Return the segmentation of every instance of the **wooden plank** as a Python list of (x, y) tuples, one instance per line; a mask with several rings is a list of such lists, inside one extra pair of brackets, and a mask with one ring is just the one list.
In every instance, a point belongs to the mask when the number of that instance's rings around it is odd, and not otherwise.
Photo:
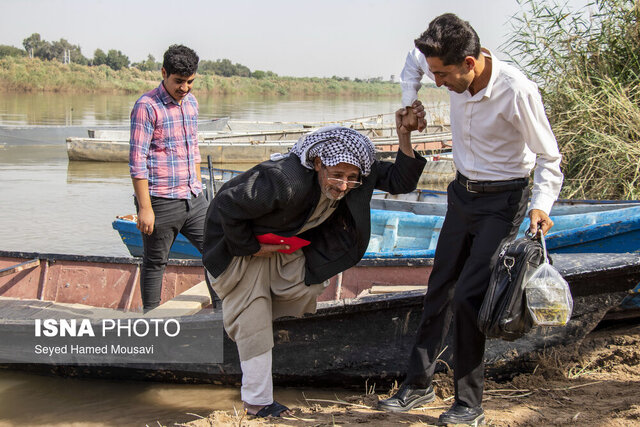
[(149, 311), (144, 315), (147, 317), (162, 317), (166, 316), (175, 317), (191, 315), (196, 313), (211, 304), (210, 294), (206, 282), (203, 281), (192, 287), (181, 294)]
[(40, 260), (36, 258), (16, 265), (0, 269), (0, 277), (19, 272), (29, 268), (37, 267), (40, 263)]
[(16, 298), (0, 297), (0, 320), (8, 319), (19, 320), (27, 319), (31, 318), (54, 304), (53, 302), (36, 300), (24, 300)]
[(428, 286), (418, 285), (400, 285), (396, 286), (392, 285), (373, 285), (370, 290), (370, 294), (378, 294), (398, 292), (409, 291), (422, 290), (426, 290)]
[(95, 307), (82, 304), (61, 303), (57, 302), (28, 299), (20, 299), (16, 298), (0, 297), (0, 321), (5, 320), (23, 320), (43, 318), (83, 318), (96, 319), (109, 318), (111, 319), (133, 317), (137, 316), (137, 313), (126, 313), (121, 310), (99, 307)]

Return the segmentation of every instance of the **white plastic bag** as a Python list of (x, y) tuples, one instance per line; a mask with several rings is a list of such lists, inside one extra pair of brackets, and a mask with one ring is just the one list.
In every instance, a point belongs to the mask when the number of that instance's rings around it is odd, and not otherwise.
[(545, 262), (537, 268), (527, 282), (525, 286), (527, 305), (533, 320), (534, 324), (544, 326), (563, 326), (567, 324), (570, 318), (573, 307), (573, 301), (568, 284), (560, 274), (548, 261), (546, 254), (546, 247), (543, 236), (541, 236), (542, 245), (545, 253), (544, 258)]

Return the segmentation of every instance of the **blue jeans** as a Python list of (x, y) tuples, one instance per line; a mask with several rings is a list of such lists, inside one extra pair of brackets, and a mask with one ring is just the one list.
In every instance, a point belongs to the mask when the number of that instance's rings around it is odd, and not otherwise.
[[(189, 199), (170, 199), (151, 196), (151, 202), (155, 217), (154, 229), (151, 235), (142, 234), (143, 242), (143, 259), (140, 282), (143, 307), (145, 312), (156, 307), (160, 304), (163, 275), (169, 256), (170, 249), (178, 234), (181, 233), (202, 253), (205, 216), (208, 206), (203, 193)], [(140, 208), (134, 197), (137, 212)]]

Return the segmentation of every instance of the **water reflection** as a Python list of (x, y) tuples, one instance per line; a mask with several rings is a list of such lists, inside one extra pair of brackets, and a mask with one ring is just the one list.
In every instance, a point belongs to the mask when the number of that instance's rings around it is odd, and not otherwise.
[(68, 167), (65, 145), (34, 145), (20, 146), (12, 145), (0, 149), (0, 226), (4, 230), (1, 250), (121, 256), (128, 256), (128, 252), (111, 225), (116, 216), (133, 212), (132, 187), (126, 164), (107, 164), (97, 163)]
[[(3, 232), (2, 250), (121, 256), (128, 256), (128, 252), (111, 225), (116, 216), (133, 213), (132, 186), (126, 164), (83, 162), (71, 162), (67, 161), (65, 139), (70, 136), (86, 136), (89, 128), (127, 127), (130, 110), (137, 96), (125, 95), (28, 94), (5, 93), (0, 99), (0, 226)], [(399, 105), (396, 97), (374, 98), (304, 97), (217, 97), (197, 93), (199, 100), (202, 119), (227, 116), (240, 120), (263, 121), (331, 121), (393, 112)], [(245, 169), (249, 166), (224, 164), (219, 166), (234, 169)], [(392, 116), (388, 114), (384, 117), (390, 120)]]
[[(26, 425), (41, 426), (71, 425), (116, 426), (172, 425), (195, 420), (206, 416), (215, 410), (233, 411), (234, 407), (241, 411), (239, 388), (199, 384), (163, 384), (152, 382), (144, 382), (52, 377), (1, 369), (0, 374), (0, 425), (22, 426)], [(283, 404), (293, 407), (304, 405), (304, 395), (311, 398), (332, 399), (354, 393), (343, 390), (283, 388), (276, 388), (275, 393)]]
[(109, 163), (81, 161), (68, 162), (67, 171), (67, 184), (100, 184), (98, 183), (108, 184), (121, 183), (124, 177), (129, 181), (129, 169), (127, 163)]
[(32, 93), (25, 94), (19, 93), (4, 93), (0, 100), (0, 124), (16, 126), (55, 125), (69, 126), (80, 125), (127, 125), (131, 107), (137, 98), (137, 95), (103, 95)]
[(234, 390), (220, 387), (192, 385), (186, 386), (137, 382), (95, 380), (51, 377), (47, 377), (18, 372), (2, 371), (0, 375), (0, 421), (9, 422), (13, 425), (90, 425), (94, 426), (157, 425), (171, 425), (196, 419), (191, 413), (205, 416), (213, 410), (215, 406), (224, 405), (225, 409), (232, 408), (236, 395)]
[[(194, 92), (200, 104), (200, 116), (202, 120), (225, 117), (242, 120), (301, 121), (326, 121), (341, 120), (366, 116), (385, 114), (385, 120), (393, 121), (392, 113), (399, 107), (399, 97), (360, 97), (356, 98), (333, 96), (284, 97), (262, 96), (217, 96)], [(97, 127), (104, 126), (128, 126), (130, 111), (139, 95), (73, 94), (29, 93), (25, 94), (4, 93), (0, 100), (0, 126), (40, 126), (44, 125)], [(448, 94), (444, 91), (429, 92), (430, 101), (424, 101), (431, 119), (448, 117)]]

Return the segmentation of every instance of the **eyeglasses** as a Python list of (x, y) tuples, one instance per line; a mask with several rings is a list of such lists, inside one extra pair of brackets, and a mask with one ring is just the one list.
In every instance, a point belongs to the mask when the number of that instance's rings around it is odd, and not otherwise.
[(355, 188), (359, 187), (362, 183), (361, 181), (349, 181), (336, 178), (327, 177), (327, 181), (332, 184), (334, 185), (338, 185), (345, 184), (349, 188)]
[(327, 176), (327, 180), (330, 184), (338, 186), (345, 184), (347, 187), (351, 189), (359, 187), (363, 183), (360, 181), (355, 181), (345, 180), (337, 178), (331, 177), (328, 174), (329, 174), (328, 170), (325, 165), (322, 165), (323, 169), (324, 169)]

